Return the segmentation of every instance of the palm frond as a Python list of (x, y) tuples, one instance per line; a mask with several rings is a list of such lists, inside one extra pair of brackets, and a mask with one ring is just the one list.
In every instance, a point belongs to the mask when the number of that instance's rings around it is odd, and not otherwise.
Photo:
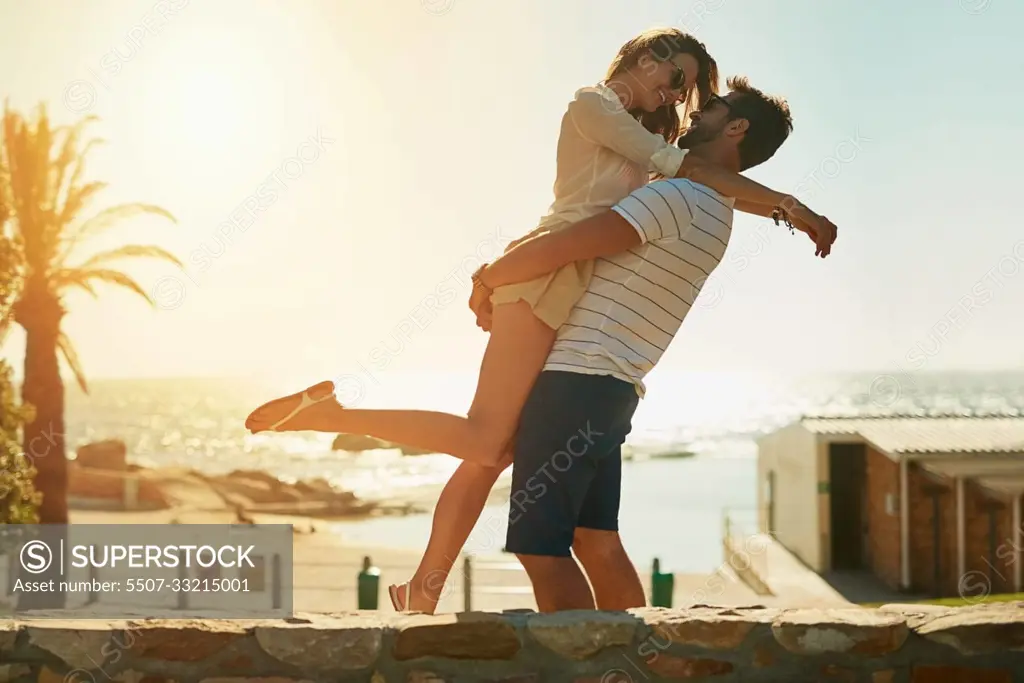
[(174, 255), (161, 247), (149, 245), (128, 245), (100, 253), (94, 255), (78, 266), (79, 269), (88, 270), (119, 259), (140, 257), (155, 258), (168, 261), (180, 267), (184, 267), (181, 261)]
[(94, 282), (116, 285), (130, 290), (144, 298), (150, 305), (154, 305), (152, 298), (132, 277), (120, 271), (103, 268), (84, 269), (80, 268), (64, 268), (51, 273), (50, 281), (57, 292), (70, 286), (78, 286), (88, 291)]
[(18, 113), (5, 108), (3, 145), (7, 170), (6, 185), (9, 191), (12, 210), (16, 220), (13, 224), (22, 241), (26, 265), (32, 271), (46, 271), (46, 266), (56, 254), (61, 226), (57, 218), (56, 202), (51, 170), (53, 166), (51, 154), (54, 143), (54, 135), (44, 106), (40, 106), (33, 121), (28, 121)]
[(66, 243), (59, 259), (61, 263), (70, 255), (76, 245), (84, 239), (100, 233), (120, 221), (143, 215), (153, 215), (162, 217), (176, 224), (177, 220), (171, 213), (161, 207), (152, 204), (142, 203), (126, 203), (104, 209), (69, 232), (66, 238)]
[(63, 355), (74, 375), (77, 382), (83, 393), (88, 394), (88, 387), (83, 369), (81, 365), (76, 351), (69, 337), (62, 331), (58, 337), (57, 343), (58, 349)]
[(87, 271), (72, 268), (70, 269), (61, 269), (53, 272), (50, 277), (50, 281), (57, 292), (73, 287), (77, 287), (84, 290), (92, 296), (98, 299), (98, 294), (92, 284), (87, 277)]
[(29, 119), (5, 106), (3, 125), (3, 150), (6, 156), (7, 180), (12, 212), (16, 219), (13, 225), (22, 238), (26, 263), (31, 271), (44, 274), (50, 271), (58, 260), (63, 235), (87, 206), (107, 184), (100, 182), (82, 182), (88, 151), (102, 140), (94, 139), (82, 144), (86, 127), (98, 118), (89, 115), (71, 126), (53, 127), (47, 113), (46, 107), (41, 105)]
[(63, 228), (71, 224), (74, 219), (94, 196), (107, 187), (107, 182), (95, 181), (81, 186), (73, 184), (69, 186), (68, 192), (58, 218), (59, 225)]
[(48, 117), (45, 104), (40, 104), (37, 110), (35, 132), (32, 148), (35, 153), (35, 164), (33, 170), (32, 184), (37, 193), (37, 202), (41, 211), (52, 213), (55, 199), (50, 191), (49, 172), (51, 167), (50, 154), (53, 143), (53, 134)]
[(99, 119), (94, 114), (81, 119), (75, 126), (62, 127), (59, 131), (63, 136), (63, 143), (59, 154), (53, 162), (53, 181), (52, 186), (54, 202), (53, 208), (57, 207), (57, 203), (65, 194), (64, 181), (68, 170), (73, 164), (75, 168), (68, 184), (68, 188), (72, 187), (80, 180), (80, 175), (84, 170), (84, 164), (76, 163), (76, 159), (86, 159), (93, 146), (104, 143), (103, 139), (93, 138), (79, 151), (78, 147), (82, 132), (87, 125)]
[[(87, 154), (94, 145), (102, 144), (102, 140), (98, 139), (94, 139), (89, 141), (76, 155), (73, 159), (74, 168), (68, 181), (66, 188), (57, 188), (63, 190), (64, 204), (66, 205), (70, 199), (75, 188), (79, 187), (86, 167)], [(77, 149), (80, 133), (86, 121), (82, 121), (79, 125), (75, 126), (69, 134), (69, 139), (67, 142), (72, 145), (72, 149)]]
[(36, 212), (31, 172), (32, 162), (29, 142), (30, 132), (24, 119), (20, 114), (5, 107), (3, 127), (11, 208), (18, 218), (17, 225), (26, 241), (26, 251), (32, 253), (35, 240), (30, 230), (26, 230), (24, 226), (33, 224)]

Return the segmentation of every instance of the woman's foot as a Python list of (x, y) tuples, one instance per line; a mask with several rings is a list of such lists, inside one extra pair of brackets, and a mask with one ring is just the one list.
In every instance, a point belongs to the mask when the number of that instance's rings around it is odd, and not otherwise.
[(245, 426), (252, 433), (267, 431), (300, 431), (312, 428), (308, 420), (311, 407), (333, 398), (335, 389), (333, 381), (324, 381), (310, 387), (303, 391), (273, 400), (262, 405), (252, 412), (245, 421)]
[[(426, 593), (419, 596), (415, 596), (412, 590), (413, 580), (397, 585), (393, 584), (388, 587), (389, 596), (396, 612), (435, 614), (439, 596), (434, 596), (432, 600)], [(411, 601), (410, 596), (419, 598)]]
[(395, 585), (393, 584), (388, 587), (389, 595), (393, 606), (396, 612), (407, 612), (407, 600), (409, 587), (409, 583)]

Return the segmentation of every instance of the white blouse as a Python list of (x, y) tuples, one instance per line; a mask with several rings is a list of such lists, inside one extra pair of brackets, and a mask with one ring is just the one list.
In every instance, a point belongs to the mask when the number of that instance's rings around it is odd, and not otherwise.
[(675, 177), (687, 151), (670, 144), (660, 135), (652, 133), (626, 111), (615, 92), (603, 84), (578, 90), (563, 117), (557, 148), (557, 169), (554, 187), (554, 201), (540, 223), (538, 231), (548, 230), (559, 224), (573, 223), (596, 214), (616, 204), (631, 192), (647, 183), (651, 172), (660, 173), (668, 177)]

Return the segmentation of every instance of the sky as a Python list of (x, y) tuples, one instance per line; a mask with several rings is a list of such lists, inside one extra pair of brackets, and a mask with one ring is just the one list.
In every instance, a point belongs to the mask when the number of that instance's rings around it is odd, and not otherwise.
[[(1024, 157), (1024, 52), (1018, 47), (1024, 4), (1010, 0), (861, 1), (761, 0), (522, 0), (500, 3), (471, 0), (249, 0), (0, 1), (0, 95), (22, 112), (43, 102), (60, 124), (98, 115), (91, 131), (106, 141), (91, 157), (88, 176), (111, 183), (93, 209), (125, 201), (156, 203), (176, 215), (177, 225), (154, 219), (135, 220), (84, 246), (80, 255), (130, 242), (164, 246), (185, 261), (185, 271), (158, 261), (124, 266), (158, 300), (155, 309), (131, 293), (101, 288), (99, 299), (72, 293), (65, 325), (89, 377), (264, 376), (295, 384), (351, 372), (475, 372), (486, 341), (466, 308), (470, 272), (534, 226), (551, 202), (555, 143), (561, 115), (576, 89), (599, 81), (618, 48), (635, 33), (656, 26), (677, 26), (703, 39), (725, 75), (744, 73), (759, 87), (789, 99), (795, 132), (775, 157), (749, 174), (773, 188), (795, 194), (840, 227), (831, 257), (816, 260), (812, 243), (762, 219), (737, 214), (730, 249), (660, 365), (674, 371), (775, 371), (1003, 369), (1024, 368), (1024, 230), (1013, 212), (1019, 204), (1019, 159)], [(17, 330), (2, 351), (21, 363), (24, 339)], [(231, 224), (258, 202), (262, 211)]]

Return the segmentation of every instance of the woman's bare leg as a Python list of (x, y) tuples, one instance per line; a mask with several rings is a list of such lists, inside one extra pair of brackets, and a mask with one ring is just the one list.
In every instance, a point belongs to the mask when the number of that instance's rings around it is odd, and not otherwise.
[[(481, 366), (477, 389), (468, 417), (460, 420), (485, 429), (492, 425), (508, 435), (501, 441), (503, 448), (509, 445), (526, 399), (549, 354), (555, 332), (534, 317), (528, 305), (521, 302), (495, 307), (491, 335)], [(421, 561), (408, 586), (408, 594), (404, 597), (408, 609), (433, 613), (453, 565), (478, 520), (497, 477), (508, 463), (504, 448), (490, 460), (503, 461), (500, 467), (484, 467), (471, 462), (462, 463), (443, 489), (434, 512), (431, 535)], [(407, 411), (379, 411), (401, 413)]]
[[(447, 454), (491, 468), (497, 463), (515, 429), (523, 404), (550, 351), (556, 333), (534, 316), (528, 304), (521, 302), (494, 307), (491, 336), (483, 359), (476, 395), (471, 409), (466, 417), (436, 411), (347, 409), (332, 399), (319, 402), (304, 410), (281, 427), (280, 431), (312, 431), (366, 435), (396, 443)], [(299, 402), (301, 393), (267, 403), (251, 414), (245, 425), (253, 431), (261, 431), (277, 420), (284, 418)], [(331, 391), (330, 382), (323, 382), (308, 390), (314, 400)]]
[(431, 614), (435, 612), (438, 602), (454, 563), (466, 542), (481, 514), (501, 468), (480, 466), (470, 462), (462, 462), (442, 491), (434, 512), (431, 534), (419, 566), (408, 584), (404, 598), (407, 609)]

